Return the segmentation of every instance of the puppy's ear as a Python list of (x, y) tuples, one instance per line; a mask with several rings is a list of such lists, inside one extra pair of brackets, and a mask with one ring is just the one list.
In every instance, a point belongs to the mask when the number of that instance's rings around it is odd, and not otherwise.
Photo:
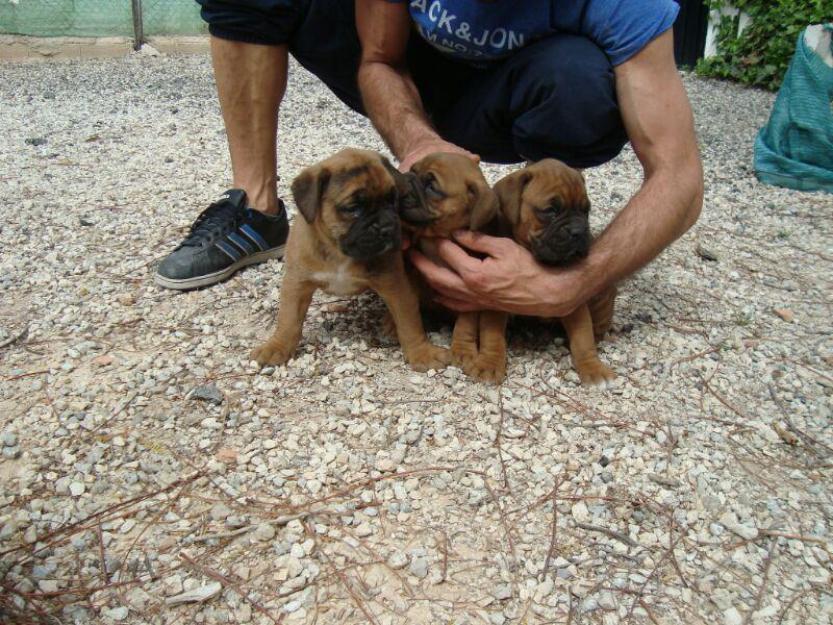
[(532, 174), (524, 169), (505, 176), (495, 184), (494, 189), (500, 204), (500, 209), (504, 216), (512, 225), (516, 225), (520, 219), (521, 198), (525, 187), (531, 179)]
[(305, 169), (292, 181), (291, 190), (296, 205), (306, 221), (311, 224), (315, 219), (324, 193), (330, 180), (331, 174), (330, 170), (322, 166), (313, 166)]
[(386, 157), (380, 156), (382, 164), (392, 177), (394, 181), (397, 192), (400, 198), (406, 195), (410, 190), (408, 183), (408, 176), (400, 171), (395, 167), (392, 164)]
[(498, 198), (494, 191), (484, 181), (468, 185), (468, 192), (473, 198), (473, 205), (471, 211), (469, 228), (473, 231), (477, 231), (481, 230), (488, 224), (497, 217), (499, 209), (499, 203)]

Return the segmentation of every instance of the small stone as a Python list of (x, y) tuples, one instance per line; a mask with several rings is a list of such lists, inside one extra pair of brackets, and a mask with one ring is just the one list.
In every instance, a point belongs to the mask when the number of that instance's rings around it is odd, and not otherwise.
[(13, 447), (3, 447), (2, 452), (3, 457), (10, 459), (16, 459), (21, 455), (20, 449), (17, 445)]
[(112, 364), (113, 360), (112, 356), (108, 354), (105, 354), (98, 356), (91, 361), (95, 366), (102, 367)]
[(306, 556), (306, 552), (302, 544), (298, 543), (293, 543), (290, 549), (290, 554), (291, 556), (300, 560), (302, 558)]
[(117, 301), (121, 304), (125, 306), (132, 306), (136, 303), (136, 299), (133, 294), (125, 293), (126, 294), (121, 294), (116, 297)]
[(359, 525), (356, 529), (356, 535), (359, 537), (365, 537), (369, 536), (373, 534), (373, 529), (369, 523), (365, 522)]
[(59, 589), (57, 580), (41, 580), (38, 582), (38, 586), (41, 591), (45, 593), (56, 593)]
[(257, 526), (257, 527), (253, 533), (254, 538), (259, 541), (263, 542), (268, 541), (274, 538), (276, 532), (273, 526), (265, 523)]
[(381, 458), (376, 461), (375, 468), (381, 472), (392, 472), (396, 470), (396, 464), (393, 459), (389, 458)]
[(409, 568), (409, 572), (416, 577), (421, 579), (427, 577), (429, 568), (428, 561), (423, 557), (415, 557), (411, 562)]
[(698, 243), (696, 246), (695, 251), (698, 256), (704, 260), (712, 262), (718, 261), (718, 255), (712, 250), (706, 247), (702, 243)]
[(131, 518), (124, 521), (119, 530), (122, 534), (126, 534), (130, 532), (136, 525), (136, 520)]
[(584, 501), (578, 501), (572, 506), (571, 511), (573, 517), (577, 522), (582, 523), (590, 522), (591, 518), (588, 509)]
[(232, 566), (232, 571), (236, 576), (245, 581), (249, 580), (251, 574), (251, 570), (249, 566), (240, 564)]
[(795, 314), (791, 309), (783, 308), (774, 308), (772, 312), (783, 320), (788, 323), (792, 323), (795, 318)]
[(392, 569), (397, 570), (404, 568), (408, 563), (408, 558), (406, 554), (402, 552), (394, 552), (388, 559), (388, 564)]
[(122, 621), (126, 619), (130, 610), (126, 606), (121, 606), (116, 608), (110, 609), (106, 609), (103, 611), (106, 618), (108, 618), (114, 621)]
[(143, 56), (157, 57), (163, 55), (159, 50), (146, 43), (141, 45), (141, 47), (134, 53)]
[(265, 439), (262, 443), (264, 449), (270, 450), (275, 448), (278, 446), (278, 442), (276, 440), (272, 439)]
[(222, 590), (222, 585), (218, 582), (210, 582), (204, 586), (192, 588), (176, 596), (168, 597), (165, 601), (166, 605), (171, 606), (187, 603), (204, 602), (218, 595)]
[(164, 578), (163, 583), (164, 589), (166, 595), (175, 595), (181, 593), (183, 590), (183, 584), (181, 576), (176, 574)]
[(211, 507), (210, 514), (211, 518), (216, 521), (221, 521), (230, 516), (232, 512), (224, 503), (218, 503)]
[(219, 390), (215, 384), (211, 383), (212, 384), (198, 386), (191, 393), (191, 398), (212, 403), (219, 406), (222, 402), (224, 397), (223, 393)]
[(493, 595), (497, 600), (501, 601), (506, 600), (512, 597), (512, 590), (510, 584), (498, 584), (494, 590)]
[(75, 481), (71, 483), (69, 487), (70, 494), (75, 497), (81, 496), (85, 491), (85, 487), (84, 483)]
[(299, 558), (293, 555), (285, 556), (284, 563), (288, 580), (299, 576), (303, 571), (303, 564)]
[(3, 445), (9, 447), (13, 447), (17, 445), (17, 437), (15, 433), (9, 432), (5, 432), (2, 437)]
[(218, 461), (227, 464), (231, 464), (236, 463), (238, 457), (238, 453), (236, 450), (229, 448), (221, 448), (216, 454), (215, 456)]
[(284, 605), (284, 612), (291, 613), (296, 612), (301, 606), (301, 600), (293, 600)]
[(230, 515), (225, 521), (225, 525), (229, 528), (236, 529), (244, 526), (248, 524), (248, 518), (242, 515)]
[(29, 526), (24, 534), (24, 541), (28, 544), (34, 544), (37, 540), (37, 531), (34, 525)]
[(743, 621), (742, 617), (738, 610), (734, 607), (731, 607), (724, 612), (724, 621), (725, 625), (741, 625)]
[(151, 597), (144, 589), (137, 587), (129, 591), (126, 596), (128, 602), (133, 609), (141, 611), (145, 608)]
[(501, 612), (493, 612), (489, 614), (489, 622), (493, 625), (504, 625), (506, 619), (505, 615)]

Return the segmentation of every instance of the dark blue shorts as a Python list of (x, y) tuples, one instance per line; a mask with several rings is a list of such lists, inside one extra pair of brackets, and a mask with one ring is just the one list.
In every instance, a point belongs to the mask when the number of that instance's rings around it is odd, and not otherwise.
[[(443, 56), (413, 32), (409, 43), (408, 65), (426, 109), (438, 131), (446, 139), (480, 155), (485, 162), (508, 163), (554, 157), (576, 167), (592, 167), (615, 158), (627, 141), (615, 92), (613, 68), (603, 51), (587, 38), (568, 34), (557, 34), (528, 45), (505, 60), (478, 67)], [(201, 13), (213, 36), (243, 42), (269, 45), (285, 44), (299, 63), (321, 79), (340, 100), (359, 113), (364, 114), (356, 79), (361, 50), (355, 26), (354, 5), (351, 0), (197, 0), (202, 7)]]

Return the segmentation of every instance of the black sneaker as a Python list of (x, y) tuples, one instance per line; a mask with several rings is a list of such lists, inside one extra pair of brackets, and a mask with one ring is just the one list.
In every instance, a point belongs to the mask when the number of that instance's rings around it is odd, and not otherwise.
[(156, 284), (169, 289), (185, 290), (214, 284), (227, 279), (242, 267), (283, 256), (289, 228), (285, 207), (280, 200), (280, 213), (274, 217), (246, 207), (246, 193), (239, 189), (233, 189), (228, 191), (199, 215), (192, 225), (189, 233), (185, 240), (159, 264), (155, 278)]

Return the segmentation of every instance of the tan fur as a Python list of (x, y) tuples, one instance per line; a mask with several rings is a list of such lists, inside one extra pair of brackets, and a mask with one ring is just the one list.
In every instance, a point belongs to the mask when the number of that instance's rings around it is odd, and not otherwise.
[[(499, 203), (476, 163), (467, 157), (453, 154), (435, 154), (426, 157), (415, 164), (410, 172), (422, 179), (431, 175), (445, 197), (441, 198), (426, 197), (426, 202), (437, 220), (427, 227), (412, 229), (413, 243), (427, 257), (439, 264), (443, 264), (432, 238), (450, 238), (455, 230), (464, 229), (481, 230), (497, 218)], [(508, 315), (500, 312), (458, 313), (453, 330), (451, 349), (453, 362), (475, 379), (492, 383), (501, 383), (505, 376), (506, 364), (506, 351), (505, 328)]]
[[(570, 210), (589, 208), (584, 180), (581, 173), (554, 159), (545, 159), (509, 175), (500, 180), (494, 188), (501, 202), (501, 212), (511, 225), (515, 241), (529, 249), (531, 240), (539, 235), (544, 228), (535, 211), (535, 207), (546, 206), (554, 198), (560, 199), (563, 206)], [(615, 378), (615, 373), (598, 358), (596, 343), (610, 327), (613, 314), (616, 289), (611, 287), (560, 320), (568, 336), (572, 360), (583, 384), (600, 384)]]
[[(430, 344), (422, 326), (416, 287), (407, 275), (401, 251), (397, 248), (385, 253), (374, 269), (345, 255), (339, 247), (338, 240), (349, 229), (350, 221), (336, 209), (338, 203), (360, 189), (372, 196), (389, 192), (394, 186), (394, 181), (381, 156), (375, 152), (349, 149), (340, 152), (320, 163), (304, 170), (293, 183), (293, 192), (303, 216), (294, 220), (288, 240), (285, 261), (286, 266), (276, 327), (271, 337), (253, 352), (252, 357), (262, 365), (284, 363), (293, 355), (301, 337), (303, 322), (314, 292), (319, 289), (338, 295), (354, 295), (370, 289), (377, 292), (388, 306), (406, 360), (415, 370), (442, 369), (451, 360), (448, 351)], [(346, 177), (346, 172), (361, 170), (357, 175)]]

